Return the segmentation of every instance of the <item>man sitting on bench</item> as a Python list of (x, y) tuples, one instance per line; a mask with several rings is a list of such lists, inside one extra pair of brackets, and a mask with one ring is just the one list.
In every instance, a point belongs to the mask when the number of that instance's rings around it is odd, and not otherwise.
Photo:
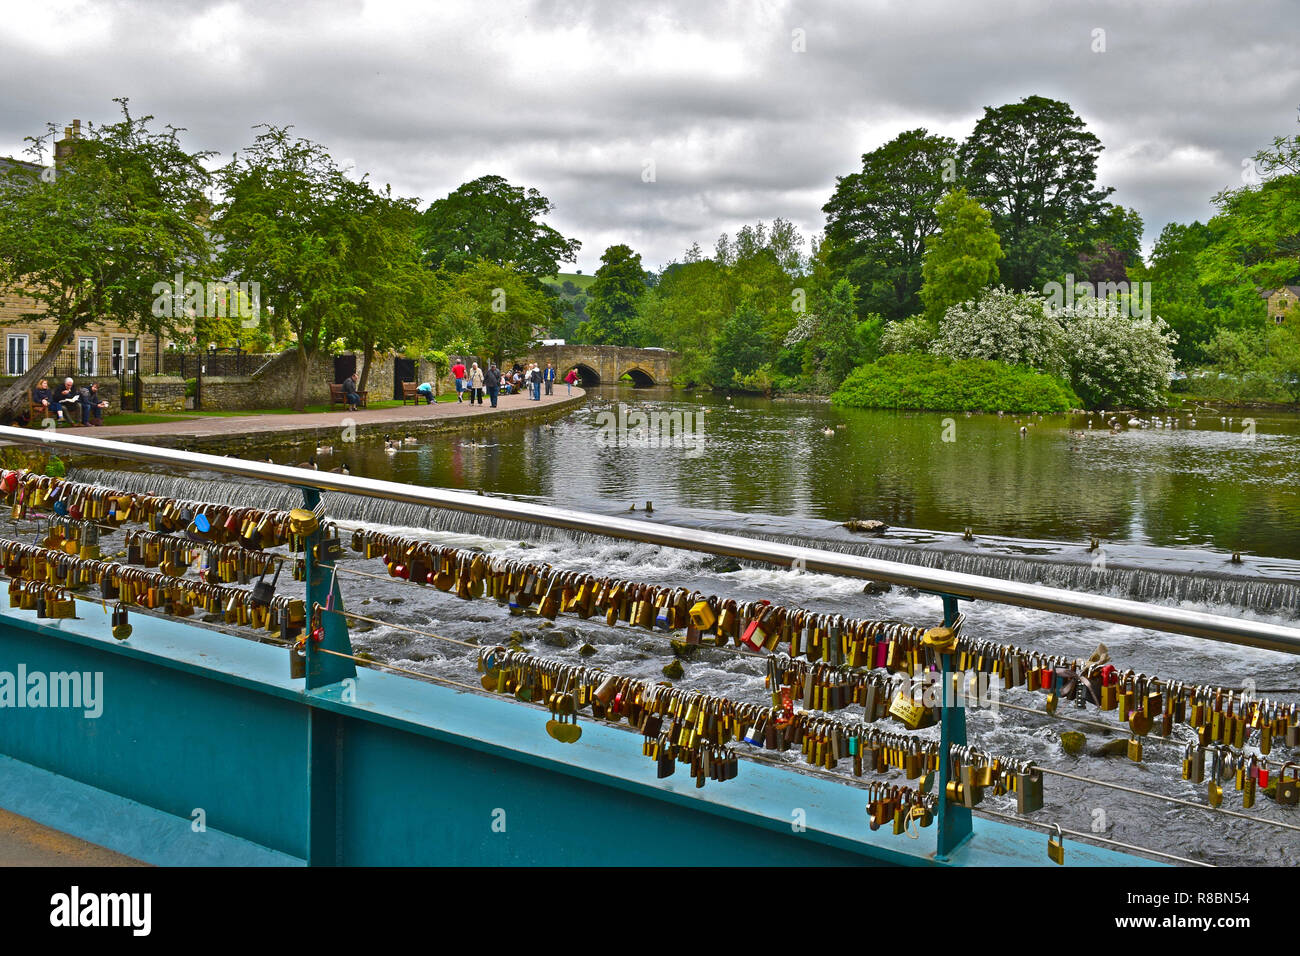
[(357, 390), (357, 378), (355, 372), (353, 375), (345, 379), (342, 384), (346, 401), (350, 411), (357, 411), (361, 403), (361, 397)]
[(81, 403), (81, 396), (79, 390), (75, 387), (73, 378), (69, 377), (65, 379), (63, 387), (56, 393), (55, 398), (60, 408), (60, 418), (72, 425), (79, 424), (82, 417), (79, 407)]

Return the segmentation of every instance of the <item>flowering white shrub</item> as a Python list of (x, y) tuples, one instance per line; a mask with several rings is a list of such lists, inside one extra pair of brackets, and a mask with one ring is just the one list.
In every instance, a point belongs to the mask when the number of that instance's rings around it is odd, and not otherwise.
[(946, 311), (940, 323), (938, 334), (930, 348), (931, 352), (957, 359), (978, 358), (1025, 366), (1058, 376), (1065, 372), (1061, 321), (1048, 313), (1042, 297), (1034, 293), (1014, 293), (1000, 286), (985, 292), (979, 299), (954, 305)]
[(1068, 376), (1075, 391), (1091, 407), (1126, 406), (1148, 408), (1164, 404), (1164, 390), (1177, 366), (1171, 349), (1178, 337), (1161, 318), (1128, 315), (1121, 305), (1110, 299), (1083, 298), (1067, 308), (1047, 311), (1063, 327), (1064, 358)]
[(879, 351), (883, 354), (902, 354), (924, 352), (928, 350), (936, 334), (935, 328), (922, 316), (917, 315), (903, 320), (888, 323), (883, 331), (879, 344)]

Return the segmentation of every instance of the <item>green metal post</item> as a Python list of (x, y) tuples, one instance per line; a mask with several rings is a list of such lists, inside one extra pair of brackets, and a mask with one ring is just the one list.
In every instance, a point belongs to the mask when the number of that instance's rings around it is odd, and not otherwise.
[[(941, 654), (942, 707), (941, 715), (940, 765), (937, 786), (938, 802), (936, 859), (943, 861), (972, 835), (972, 815), (970, 809), (948, 801), (946, 796), (950, 773), (949, 751), (952, 746), (964, 746), (967, 741), (964, 705), (948, 696), (953, 672), (950, 654)], [(958, 598), (944, 593), (942, 597), (944, 610), (944, 626), (951, 627), (956, 623), (959, 611)]]
[[(324, 635), (319, 645), (311, 640), (307, 641), (307, 664), (306, 689), (311, 690), (357, 676), (355, 661), (318, 651), (328, 650), (349, 655), (353, 653), (346, 620), (342, 615), (323, 611), (320, 617)], [(342, 611), (343, 605), (332, 561), (316, 561), (314, 546), (324, 538), (324, 527), (319, 527), (307, 540), (305, 553), (306, 575), (306, 605), (309, 623), (315, 603)], [(320, 503), (320, 491), (313, 488), (303, 488), (305, 507), (313, 511)], [(328, 601), (332, 594), (332, 605)]]

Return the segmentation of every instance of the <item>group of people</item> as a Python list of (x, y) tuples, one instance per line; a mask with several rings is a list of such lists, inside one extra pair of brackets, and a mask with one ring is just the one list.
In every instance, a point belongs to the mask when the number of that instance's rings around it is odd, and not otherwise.
[(103, 411), (110, 403), (101, 399), (97, 383), (79, 387), (75, 385), (73, 378), (67, 377), (61, 389), (50, 390), (48, 379), (41, 379), (32, 395), (33, 406), (41, 406), (46, 410), (41, 419), (52, 417), (57, 421), (72, 425), (101, 426)]
[[(540, 401), (544, 387), (546, 395), (552, 395), (556, 374), (553, 364), (548, 363), (544, 369), (534, 362), (525, 367), (517, 363), (510, 372), (504, 372), (491, 362), (486, 370), (481, 369), (476, 361), (467, 368), (463, 362), (458, 361), (450, 368), (456, 387), (458, 404), (467, 397), (471, 404), (482, 404), (484, 391), (490, 397), (491, 407), (497, 407), (499, 395), (517, 393), (527, 389), (531, 400)], [(571, 370), (564, 378), (570, 395), (578, 378), (576, 370)], [(430, 385), (429, 395), (430, 401), (432, 389)]]

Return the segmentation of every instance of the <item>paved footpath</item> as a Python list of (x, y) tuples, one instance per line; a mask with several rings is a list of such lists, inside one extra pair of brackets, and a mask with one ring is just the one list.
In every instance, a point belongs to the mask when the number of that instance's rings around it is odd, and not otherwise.
[(26, 866), (138, 866), (143, 864), (134, 859), (42, 825), (28, 818), (0, 810), (0, 867)]
[(586, 392), (576, 386), (570, 396), (562, 385), (550, 396), (543, 394), (539, 402), (532, 401), (524, 394), (500, 396), (498, 409), (493, 409), (486, 399), (483, 405), (449, 402), (349, 412), (345, 410), (321, 413), (224, 416), (196, 416), (182, 420), (152, 424), (70, 428), (67, 433), (97, 438), (128, 440), (153, 437), (192, 438), (214, 438), (283, 432), (313, 432), (340, 428), (345, 419), (351, 419), (359, 429), (372, 429), (377, 426), (390, 425), (400, 428), (436, 426), (440, 423), (498, 416), (513, 417), (553, 406), (579, 402)]

